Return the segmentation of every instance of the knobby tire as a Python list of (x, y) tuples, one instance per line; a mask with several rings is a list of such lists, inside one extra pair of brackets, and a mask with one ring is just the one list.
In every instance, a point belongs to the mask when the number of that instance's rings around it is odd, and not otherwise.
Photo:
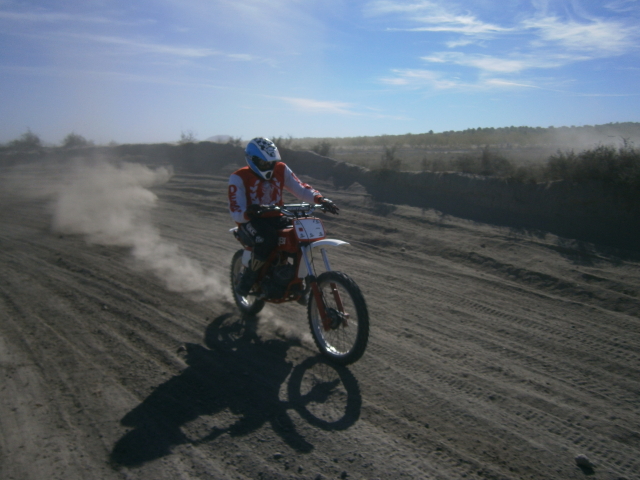
[(242, 258), (244, 250), (240, 248), (234, 255), (231, 262), (230, 275), (231, 290), (235, 303), (243, 314), (254, 315), (258, 313), (263, 309), (265, 302), (262, 300), (258, 300), (256, 296), (250, 295), (246, 297), (243, 297), (237, 294), (235, 288), (246, 268), (242, 264)]
[[(357, 284), (344, 273), (333, 271), (322, 273), (317, 279), (318, 286), (322, 294), (327, 311), (334, 313), (334, 318), (343, 318), (338, 325), (325, 331), (313, 291), (310, 295), (307, 311), (310, 328), (313, 339), (321, 353), (338, 364), (347, 365), (355, 362), (363, 355), (368, 342), (369, 330), (369, 316), (365, 300)], [(332, 292), (332, 285), (336, 285), (340, 298), (340, 303), (336, 301)], [(339, 303), (344, 306), (340, 313)]]

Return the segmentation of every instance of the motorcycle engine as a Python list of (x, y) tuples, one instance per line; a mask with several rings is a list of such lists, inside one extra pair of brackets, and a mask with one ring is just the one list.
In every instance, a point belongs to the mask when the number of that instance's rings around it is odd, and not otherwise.
[(295, 265), (290, 264), (281, 265), (275, 266), (261, 282), (261, 289), (268, 298), (280, 298), (284, 296), (287, 287), (296, 274)]

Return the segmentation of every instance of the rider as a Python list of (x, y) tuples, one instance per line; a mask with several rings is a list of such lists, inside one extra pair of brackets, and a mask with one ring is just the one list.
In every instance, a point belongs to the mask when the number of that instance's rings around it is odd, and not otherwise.
[(277, 230), (284, 227), (283, 220), (277, 211), (265, 211), (264, 206), (273, 205), (283, 206), (283, 187), (301, 201), (322, 205), (326, 211), (337, 214), (339, 209), (333, 202), (325, 198), (309, 185), (301, 182), (286, 164), (282, 162), (276, 145), (268, 138), (255, 138), (246, 145), (245, 154), (247, 166), (239, 169), (229, 177), (229, 208), (232, 219), (238, 224), (241, 234), (250, 239), (253, 246), (250, 267), (246, 269), (236, 288), (236, 293), (241, 296), (247, 296), (258, 276), (259, 271), (277, 244)]

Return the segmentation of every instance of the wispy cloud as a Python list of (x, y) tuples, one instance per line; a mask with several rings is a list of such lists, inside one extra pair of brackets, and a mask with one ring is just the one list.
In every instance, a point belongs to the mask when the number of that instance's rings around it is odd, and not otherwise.
[(457, 78), (445, 78), (444, 74), (436, 71), (420, 69), (392, 69), (393, 76), (382, 78), (381, 82), (388, 85), (407, 87), (411, 88), (430, 87), (439, 90), (459, 88), (466, 85)]
[(401, 70), (393, 70), (394, 76), (381, 79), (381, 82), (389, 85), (400, 86), (407, 88), (420, 89), (428, 88), (435, 91), (450, 91), (458, 93), (472, 93), (486, 91), (501, 91), (519, 89), (532, 89), (560, 93), (566, 96), (581, 97), (636, 97), (640, 95), (635, 93), (585, 93), (569, 89), (558, 88), (546, 82), (542, 85), (538, 85), (529, 80), (516, 80), (486, 76), (479, 78), (474, 81), (464, 81), (457, 77), (447, 77), (441, 72), (426, 70)]
[(38, 36), (50, 40), (71, 40), (84, 43), (89, 42), (110, 47), (121, 47), (117, 50), (110, 50), (109, 54), (130, 55), (143, 55), (148, 54), (190, 59), (194, 59), (218, 56), (237, 61), (259, 61), (263, 63), (268, 63), (268, 59), (256, 59), (254, 55), (239, 53), (228, 53), (215, 49), (158, 43), (117, 36), (88, 34), (86, 33), (54, 33), (33, 34), (29, 36)]
[(110, 25), (123, 25), (134, 26), (155, 23), (153, 19), (140, 19), (135, 21), (114, 19), (106, 16), (92, 15), (72, 14), (59, 12), (39, 11), (14, 11), (0, 10), (0, 20), (7, 20), (12, 22), (33, 23), (63, 24), (74, 23), (84, 23)]
[[(571, 3), (572, 12), (564, 17), (551, 13), (553, 5), (546, 0), (533, 1), (533, 10), (528, 14), (519, 14), (505, 24), (485, 21), (473, 12), (459, 10), (456, 5), (435, 0), (416, 1), (390, 0), (376, 0), (366, 5), (365, 14), (371, 16), (384, 16), (399, 24), (386, 30), (459, 34), (461, 38), (454, 40), (439, 37), (447, 47), (458, 51), (437, 51), (418, 57), (420, 61), (429, 63), (430, 68), (392, 69), (392, 75), (381, 79), (383, 84), (415, 88), (422, 87), (437, 90), (468, 88), (545, 88), (536, 86), (534, 81), (522, 78), (524, 73), (538, 69), (557, 69), (575, 63), (621, 55), (637, 49), (640, 36), (634, 23), (624, 18), (596, 17), (587, 13), (577, 0)], [(614, 0), (606, 6), (611, 9), (626, 9), (637, 0)], [(451, 65), (468, 69), (451, 74)], [(479, 49), (487, 49), (491, 54), (482, 53)], [(508, 77), (504, 79), (492, 78), (496, 75)]]
[(456, 15), (446, 14), (438, 16), (427, 16), (413, 19), (425, 25), (412, 28), (397, 29), (400, 30), (418, 32), (446, 32), (467, 35), (476, 35), (501, 33), (510, 31), (511, 29), (480, 21), (476, 17), (469, 15)]
[(234, 60), (243, 61), (252, 61), (256, 60), (256, 57), (252, 55), (246, 54), (224, 54), (229, 58)]
[(483, 54), (467, 54), (460, 52), (439, 52), (420, 58), (428, 63), (445, 63), (474, 68), (482, 72), (509, 73), (518, 73), (530, 69), (555, 68), (573, 62), (590, 58), (583, 55), (557, 54), (538, 55), (530, 54), (512, 54), (507, 57), (500, 57)]
[(545, 89), (541, 87), (531, 84), (511, 81), (495, 78), (491, 78), (483, 80), (482, 85), (487, 87), (491, 87), (504, 88), (502, 87), (511, 88), (524, 88)]
[(560, 93), (566, 96), (583, 97), (631, 97), (640, 96), (640, 94), (633, 93), (633, 94), (622, 93), (618, 94), (606, 93), (586, 93), (564, 89), (544, 87), (545, 86), (534, 85), (526, 83), (522, 83), (496, 78), (483, 80), (482, 84), (487, 87), (506, 88), (526, 88), (550, 91)]
[(403, 115), (391, 115), (383, 112), (379, 109), (363, 106), (358, 106), (347, 102), (318, 100), (306, 98), (284, 97), (277, 97), (269, 96), (269, 98), (274, 98), (286, 102), (296, 110), (307, 113), (327, 114), (331, 114), (343, 116), (357, 116), (365, 118), (390, 120), (401, 121), (406, 121), (410, 119)]
[(73, 21), (76, 22), (101, 23), (112, 23), (112, 20), (105, 17), (94, 16), (74, 15), (64, 13), (44, 12), (22, 12), (0, 11), (0, 19), (3, 20), (30, 22), (44, 22), (48, 23), (67, 22)]
[(85, 34), (64, 34), (64, 36), (85, 41), (89, 41), (101, 44), (114, 45), (124, 47), (124, 52), (132, 54), (144, 54), (149, 53), (193, 58), (202, 57), (207, 57), (217, 55), (221, 55), (222, 53), (212, 49), (180, 46), (175, 46), (163, 44), (144, 42), (120, 37)]
[[(588, 16), (576, 1), (572, 6), (577, 13), (573, 19), (564, 19), (548, 13), (549, 9), (548, 2), (534, 2), (537, 12), (531, 14), (530, 18), (514, 21), (507, 26), (484, 21), (467, 10), (460, 10), (455, 4), (436, 1), (420, 1), (408, 2), (400, 0), (377, 0), (366, 5), (363, 12), (369, 16), (391, 16), (389, 21), (398, 20), (413, 26), (390, 26), (387, 30), (400, 31), (454, 33), (472, 37), (477, 36), (481, 38), (494, 34), (533, 35), (532, 46), (553, 45), (568, 49), (598, 51), (614, 54), (625, 51), (637, 44), (638, 36), (636, 26), (619, 20), (601, 19)], [(637, 0), (617, 0), (605, 5), (609, 8), (619, 10), (640, 9)], [(457, 41), (448, 41), (447, 45), (452, 48), (468, 45), (474, 42), (464, 38)]]
[(621, 54), (636, 46), (638, 37), (637, 28), (628, 26), (619, 21), (605, 20), (599, 20), (584, 22), (566, 21), (554, 16), (542, 18), (523, 21), (523, 28), (534, 31), (538, 38), (533, 42), (533, 46), (556, 45), (565, 49), (591, 52), (602, 56)]
[(615, 0), (604, 4), (604, 7), (613, 11), (620, 13), (624, 13), (636, 11), (640, 10), (640, 5), (637, 0)]
[(500, 90), (522, 88), (526, 88), (559, 91), (548, 88), (539, 86), (527, 81), (517, 81), (487, 76), (479, 78), (474, 81), (466, 81), (458, 77), (451, 76), (447, 77), (441, 72), (426, 70), (415, 69), (411, 70), (393, 70), (394, 76), (392, 77), (381, 79), (382, 83), (410, 88), (422, 88), (427, 87), (439, 91), (451, 91), (467, 93), (471, 93), (481, 91)]
[(364, 12), (368, 15), (373, 16), (380, 15), (384, 15), (392, 13), (405, 13), (412, 14), (424, 12), (426, 10), (431, 10), (439, 8), (439, 6), (436, 2), (425, 0), (421, 1), (405, 2), (386, 0), (378, 0), (367, 3), (364, 8)]
[(0, 70), (9, 73), (37, 76), (54, 77), (70, 79), (77, 79), (81, 77), (85, 77), (104, 80), (106, 78), (116, 81), (142, 83), (175, 86), (194, 88), (201, 88), (223, 90), (229, 90), (232, 88), (194, 79), (180, 79), (179, 77), (171, 78), (167, 76), (151, 75), (101, 70), (86, 70), (48, 66), (31, 67), (21, 66), (12, 66), (0, 65)]
[(348, 103), (335, 101), (324, 101), (305, 98), (283, 97), (278, 97), (282, 100), (286, 102), (298, 110), (313, 113), (329, 113), (345, 115), (359, 115), (352, 110), (353, 105)]
[(445, 42), (445, 45), (449, 48), (454, 49), (452, 48), (463, 47), (469, 45), (474, 44), (474, 41), (467, 38), (461, 38), (457, 40), (449, 41)]
[(520, 59), (510, 59), (498, 58), (487, 55), (468, 55), (458, 52), (441, 52), (426, 56), (420, 58), (425, 61), (432, 63), (451, 63), (464, 66), (477, 68), (484, 71), (509, 73), (514, 72), (518, 72), (526, 68), (526, 62)]
[(386, 0), (378, 0), (368, 4), (363, 11), (369, 16), (380, 16), (392, 14), (404, 14), (405, 21), (419, 25), (412, 27), (399, 27), (389, 28), (389, 30), (396, 30), (420, 32), (447, 32), (468, 35), (474, 35), (491, 34), (509, 31), (508, 28), (481, 21), (475, 16), (469, 13), (455, 13), (456, 8), (450, 4), (445, 5), (431, 1), (406, 2)]

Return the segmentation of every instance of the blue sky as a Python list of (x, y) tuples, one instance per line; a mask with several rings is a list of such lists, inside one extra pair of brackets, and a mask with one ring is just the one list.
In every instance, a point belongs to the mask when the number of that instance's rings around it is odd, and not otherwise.
[(72, 130), (99, 143), (126, 143), (176, 141), (182, 132), (193, 132), (200, 140), (219, 133), (244, 137), (280, 135), (324, 137), (435, 132), (479, 127), (587, 125), (640, 120), (640, 0), (449, 0), (153, 0), (60, 0), (54, 1), (0, 0), (0, 143), (17, 137), (29, 128), (47, 142), (59, 143)]

